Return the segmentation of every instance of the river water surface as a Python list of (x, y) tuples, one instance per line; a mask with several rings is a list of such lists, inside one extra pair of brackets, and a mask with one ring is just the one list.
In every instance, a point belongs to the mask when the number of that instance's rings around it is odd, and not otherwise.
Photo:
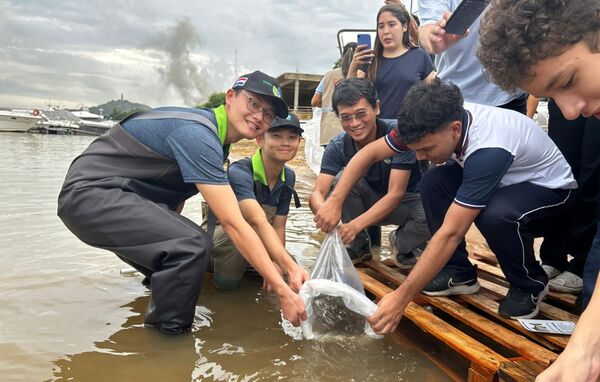
[[(205, 281), (198, 303), (194, 327), (191, 334), (173, 337), (142, 327), (143, 316), (149, 297), (149, 291), (141, 285), (141, 275), (121, 272), (128, 266), (111, 253), (84, 245), (66, 229), (56, 215), (56, 197), (69, 164), (91, 141), (94, 137), (1, 133), (0, 150), (2, 154), (0, 192), (0, 381), (262, 381), (279, 380), (302, 381), (444, 381), (449, 379), (409, 342), (403, 342), (389, 336), (377, 341), (366, 337), (331, 338), (320, 341), (297, 340), (286, 334), (282, 328), (277, 299), (261, 290), (260, 281), (250, 278), (244, 281), (242, 290), (232, 292), (216, 290), (209, 276)], [(300, 175), (298, 187), (304, 206), (299, 209), (291, 208), (287, 249), (296, 256), (301, 264), (310, 269), (318, 252), (319, 242), (306, 201), (313, 178)], [(200, 220), (200, 201), (196, 197), (185, 206), (184, 214), (196, 222)]]

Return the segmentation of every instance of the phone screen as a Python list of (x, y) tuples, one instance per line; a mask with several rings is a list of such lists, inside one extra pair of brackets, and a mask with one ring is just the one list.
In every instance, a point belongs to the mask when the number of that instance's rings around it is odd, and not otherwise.
[(489, 0), (463, 0), (458, 6), (446, 23), (445, 31), (448, 33), (461, 35), (465, 33), (468, 29), (483, 12), (489, 3)]
[(370, 49), (371, 47), (371, 35), (367, 33), (368, 34), (358, 34), (357, 37), (357, 44), (360, 45), (367, 45), (367, 49)]

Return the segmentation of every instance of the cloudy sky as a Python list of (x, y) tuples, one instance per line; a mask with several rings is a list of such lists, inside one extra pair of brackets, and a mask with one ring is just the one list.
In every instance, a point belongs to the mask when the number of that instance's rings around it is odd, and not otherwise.
[(32, 0), (0, 0), (0, 106), (19, 107), (43, 107), (49, 103), (62, 107), (93, 106), (124, 95), (127, 100), (153, 105), (195, 105), (214, 91), (223, 91), (232, 84), (236, 70), (235, 51), (237, 50), (237, 73), (258, 69), (275, 76), (285, 72), (322, 73), (328, 70), (339, 56), (336, 35), (338, 30), (346, 28), (375, 28), (375, 14), (384, 1), (372, 0), (257, 0), (252, 2), (232, 0), (207, 1), (203, 0), (108, 0), (104, 1), (58, 0), (50, 1)]

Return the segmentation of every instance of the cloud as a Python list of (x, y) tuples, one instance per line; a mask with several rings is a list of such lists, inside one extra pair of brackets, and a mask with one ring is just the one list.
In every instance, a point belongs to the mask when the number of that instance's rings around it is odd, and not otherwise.
[(0, 102), (6, 106), (41, 106), (50, 100), (59, 100), (69, 106), (83, 103), (91, 106), (117, 98), (123, 93), (127, 99), (155, 106), (163, 104), (180, 105), (195, 105), (214, 91), (225, 91), (232, 83), (236, 74), (258, 69), (275, 76), (284, 72), (325, 73), (338, 58), (336, 32), (343, 28), (374, 28), (377, 9), (383, 2), (372, 1), (330, 0), (285, 1), (265, 0), (251, 3), (227, 0), (217, 2), (140, 0), (123, 1), (111, 0), (102, 1), (56, 0), (50, 5), (42, 0), (0, 0), (0, 12), (3, 16), (0, 26), (0, 53), (4, 59), (0, 63)]

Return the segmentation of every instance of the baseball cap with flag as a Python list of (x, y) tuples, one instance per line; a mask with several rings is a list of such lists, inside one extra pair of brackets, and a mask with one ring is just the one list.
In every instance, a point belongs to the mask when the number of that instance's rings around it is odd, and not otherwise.
[(258, 70), (251, 73), (240, 76), (233, 84), (232, 89), (244, 89), (261, 95), (269, 99), (272, 103), (276, 110), (275, 111), (276, 115), (281, 118), (286, 118), (288, 115), (288, 107), (282, 97), (282, 93), (281, 88), (275, 79)]

